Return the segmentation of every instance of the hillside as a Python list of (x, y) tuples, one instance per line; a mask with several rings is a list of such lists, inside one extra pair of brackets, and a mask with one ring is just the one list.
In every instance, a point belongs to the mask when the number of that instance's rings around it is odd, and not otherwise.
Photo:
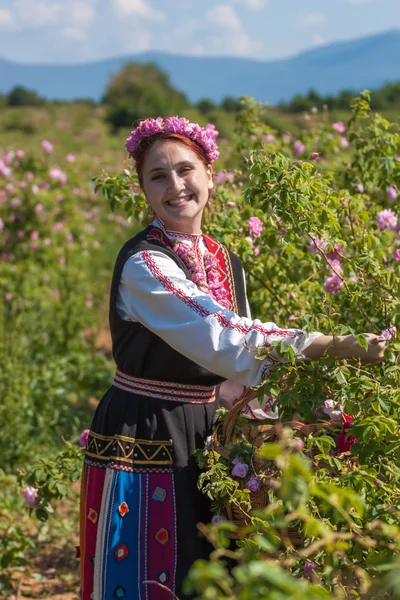
[(346, 42), (334, 43), (307, 51), (289, 59), (272, 61), (251, 60), (242, 58), (181, 56), (153, 52), (115, 58), (87, 64), (61, 65), (40, 65), (22, 64), (0, 59), (0, 70), (1, 92), (7, 92), (18, 84), (36, 90), (39, 94), (51, 99), (74, 99), (80, 97), (100, 99), (111, 76), (127, 61), (144, 62), (153, 61), (170, 74), (172, 84), (184, 92), (193, 103), (206, 96), (216, 102), (227, 96), (251, 95), (258, 101), (266, 101), (272, 104), (288, 100), (297, 94), (304, 94), (312, 87), (321, 94), (336, 93), (345, 88), (355, 90), (377, 88), (386, 82), (400, 79), (400, 31), (395, 30)]

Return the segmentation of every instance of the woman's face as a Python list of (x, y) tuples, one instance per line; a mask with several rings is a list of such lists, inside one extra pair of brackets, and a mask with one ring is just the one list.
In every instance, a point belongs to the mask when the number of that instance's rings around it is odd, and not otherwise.
[(209, 198), (209, 192), (213, 185), (211, 165), (206, 166), (191, 149), (177, 141), (167, 140), (160, 140), (151, 147), (144, 161), (142, 175), (143, 189), (148, 203), (154, 211), (163, 221), (167, 229), (190, 233), (199, 233), (201, 229), (202, 214)]

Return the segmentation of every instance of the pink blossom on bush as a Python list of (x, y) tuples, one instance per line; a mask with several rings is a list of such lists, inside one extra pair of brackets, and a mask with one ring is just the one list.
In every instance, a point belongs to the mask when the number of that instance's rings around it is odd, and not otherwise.
[(377, 222), (381, 230), (395, 230), (397, 226), (397, 217), (394, 212), (390, 209), (384, 209), (378, 213), (377, 218)]
[(33, 508), (36, 506), (38, 495), (38, 489), (32, 486), (27, 486), (23, 492), (23, 496), (27, 505), (29, 508)]
[(389, 198), (392, 202), (395, 202), (397, 198), (397, 191), (395, 187), (393, 186), (388, 186), (386, 189), (387, 194)]
[(317, 152), (313, 152), (311, 155), (311, 159), (314, 160), (318, 160), (320, 156), (321, 155)]
[(341, 121), (340, 121), (332, 124), (333, 129), (339, 133), (343, 134), (344, 133), (346, 132), (346, 125)]
[(37, 240), (39, 237), (39, 232), (37, 231), (32, 231), (30, 235), (30, 239), (35, 240)]
[(318, 238), (320, 237), (314, 237), (316, 238), (312, 241), (310, 243), (309, 249), (312, 254), (317, 254), (321, 249), (324, 253), (326, 249), (328, 244), (325, 240)]
[(394, 255), (394, 259), (398, 262), (400, 262), (400, 248), (399, 248), (395, 250)]
[(17, 149), (16, 154), (17, 157), (19, 158), (23, 158), (25, 154), (25, 152), (21, 149)]
[(261, 490), (261, 486), (256, 476), (252, 475), (247, 482), (244, 489), (248, 489), (252, 492), (258, 492)]
[(305, 145), (299, 140), (296, 140), (293, 146), (293, 151), (295, 155), (299, 155), (303, 153), (305, 149)]
[(341, 266), (340, 261), (335, 258), (336, 259), (331, 259), (330, 264), (328, 267), (329, 270), (332, 274), (341, 275), (343, 274), (343, 270)]
[(0, 175), (3, 175), (4, 177), (8, 177), (10, 176), (12, 172), (11, 168), (7, 166), (3, 160), (0, 160)]
[(53, 150), (53, 145), (47, 140), (43, 140), (42, 143), (42, 147), (47, 153), (51, 153)]
[(9, 292), (5, 294), (4, 298), (6, 303), (8, 304), (12, 301), (13, 297), (13, 294)]
[(227, 204), (228, 207), (232, 208), (236, 207), (236, 203), (232, 201), (228, 201)]
[(43, 204), (39, 203), (35, 206), (35, 212), (38, 213), (42, 212), (44, 208)]
[(82, 431), (82, 432), (79, 439), (79, 445), (82, 447), (86, 447), (88, 438), (90, 431), (89, 429), (86, 429)]
[(49, 238), (45, 238), (43, 241), (43, 243), (45, 247), (49, 247), (51, 244), (51, 239)]
[(67, 162), (72, 163), (76, 161), (76, 156), (74, 154), (70, 153), (68, 154), (67, 154), (66, 158)]
[(382, 331), (381, 334), (382, 337), (388, 340), (393, 339), (395, 339), (397, 335), (397, 330), (396, 326), (394, 326)]
[(335, 275), (329, 276), (325, 279), (324, 286), (325, 291), (329, 293), (334, 294), (338, 293), (339, 291), (343, 286), (343, 282), (340, 278), (340, 277), (334, 274)]
[(248, 224), (250, 236), (257, 238), (260, 237), (262, 231), (263, 225), (259, 218), (257, 217), (250, 217), (248, 221)]
[(275, 140), (275, 136), (272, 134), (270, 133), (264, 136), (264, 140), (267, 142), (271, 142)]
[(2, 219), (0, 217), (0, 230), (1, 232), (4, 228), (4, 223)]
[(341, 137), (341, 138), (340, 142), (343, 147), (346, 148), (350, 146), (350, 144), (347, 138), (345, 137)]
[(333, 399), (328, 399), (324, 401), (324, 403), (323, 412), (329, 416), (332, 421), (337, 421), (341, 419), (343, 415), (343, 411), (340, 408), (338, 409), (337, 401), (336, 403)]
[(54, 233), (59, 231), (63, 229), (64, 226), (62, 222), (57, 222), (53, 225), (52, 230), (53, 234)]
[(358, 192), (363, 193), (364, 193), (364, 189), (365, 189), (363, 184), (361, 183), (357, 183), (359, 184), (355, 184), (355, 188), (356, 188)]

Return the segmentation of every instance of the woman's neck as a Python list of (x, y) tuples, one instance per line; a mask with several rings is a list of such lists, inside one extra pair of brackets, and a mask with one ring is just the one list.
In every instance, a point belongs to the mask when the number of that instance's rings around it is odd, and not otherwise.
[(192, 227), (187, 227), (179, 226), (179, 224), (170, 224), (165, 222), (157, 215), (152, 223), (157, 226), (167, 233), (186, 236), (189, 235), (194, 237), (203, 235), (201, 229), (194, 224)]

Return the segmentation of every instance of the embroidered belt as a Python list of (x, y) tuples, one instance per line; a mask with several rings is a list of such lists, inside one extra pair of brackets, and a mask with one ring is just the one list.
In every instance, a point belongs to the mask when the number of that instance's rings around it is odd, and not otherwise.
[(198, 386), (171, 382), (167, 382), (135, 377), (123, 373), (117, 369), (113, 382), (113, 386), (128, 392), (159, 399), (188, 404), (209, 404), (215, 402), (215, 386)]

